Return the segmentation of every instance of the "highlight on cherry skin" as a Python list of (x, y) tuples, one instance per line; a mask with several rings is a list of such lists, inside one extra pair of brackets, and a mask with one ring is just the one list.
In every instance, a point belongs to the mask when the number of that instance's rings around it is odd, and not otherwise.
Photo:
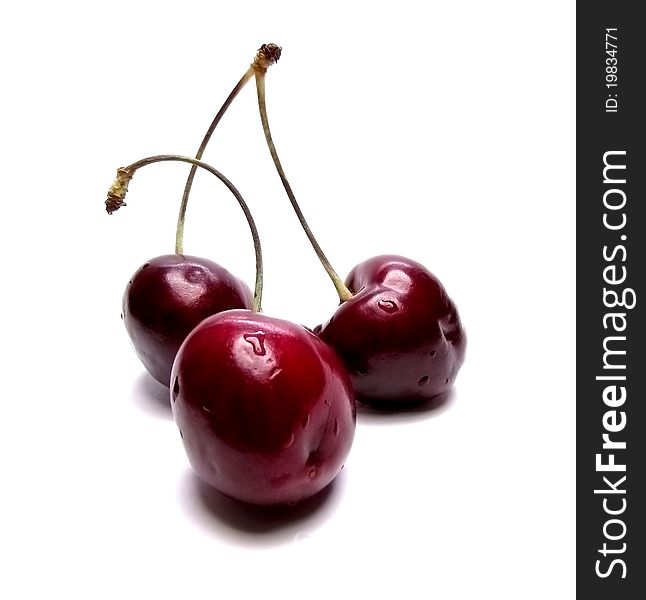
[(190, 463), (200, 478), (224, 495), (246, 503), (261, 505), (291, 504), (312, 496), (327, 486), (341, 470), (352, 445), (356, 421), (356, 408), (350, 380), (344, 367), (331, 348), (303, 326), (250, 311), (233, 310), (220, 313), (204, 320), (190, 333), (178, 352), (172, 371), (171, 405)]
[(252, 308), (252, 293), (247, 285), (215, 262), (200, 257), (176, 254), (170, 254), (156, 257), (148, 261), (136, 271), (130, 280), (123, 295), (122, 316), (126, 329), (136, 353), (149, 373), (162, 384), (169, 386), (173, 362), (181, 344), (193, 328), (205, 318), (222, 311), (237, 308)]
[(447, 391), (453, 384), (465, 357), (466, 337), (456, 306), (438, 279), (420, 263), (400, 256), (385, 255), (372, 258), (357, 265), (349, 274), (346, 284), (353, 296), (341, 304), (329, 321), (314, 331), (336, 351), (349, 371), (358, 400), (368, 403), (391, 405), (423, 401)]

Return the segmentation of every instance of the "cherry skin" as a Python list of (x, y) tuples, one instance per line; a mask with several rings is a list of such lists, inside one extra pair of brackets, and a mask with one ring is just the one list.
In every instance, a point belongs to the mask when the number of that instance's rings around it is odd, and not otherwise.
[(231, 310), (207, 318), (192, 331), (179, 350), (172, 372), (171, 405), (190, 463), (200, 478), (225, 495), (247, 503), (262, 505), (293, 503), (314, 495), (328, 485), (340, 471), (351, 447), (355, 431), (356, 411), (350, 380), (340, 360), (328, 346), (304, 327), (251, 311)]
[(187, 255), (172, 254), (153, 258), (138, 269), (131, 279), (124, 293), (122, 318), (135, 350), (141, 361), (152, 376), (166, 386), (170, 386), (170, 375), (174, 359), (181, 344), (193, 328), (205, 318), (221, 311), (236, 308), (251, 308), (252, 295), (247, 285), (218, 264), (206, 259)]
[(376, 256), (361, 263), (350, 272), (346, 284), (354, 296), (339, 306), (332, 318), (317, 331), (318, 335), (336, 351), (349, 371), (357, 398), (368, 403), (400, 404), (425, 400), (450, 389), (465, 358), (466, 337), (455, 305), (438, 279), (422, 265), (409, 259), (392, 255)]

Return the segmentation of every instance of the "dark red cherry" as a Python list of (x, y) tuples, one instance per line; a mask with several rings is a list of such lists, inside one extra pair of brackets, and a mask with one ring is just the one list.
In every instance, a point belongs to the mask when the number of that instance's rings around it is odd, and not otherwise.
[(466, 337), (455, 305), (438, 279), (421, 264), (401, 256), (385, 255), (372, 258), (354, 267), (345, 282), (355, 296), (341, 304), (331, 319), (321, 327), (318, 335), (338, 353), (349, 371), (357, 397), (367, 402), (387, 402), (397, 403), (427, 399), (450, 389), (465, 357)]
[(203, 321), (189, 335), (179, 351), (172, 372), (171, 405), (190, 462), (200, 478), (227, 496), (249, 503), (264, 505), (292, 503), (313, 495), (329, 484), (341, 470), (354, 438), (356, 413), (350, 380), (343, 366), (330, 347), (302, 326), (249, 311), (235, 310), (220, 313)]
[(221, 311), (236, 308), (251, 308), (252, 295), (247, 285), (218, 264), (206, 259), (192, 256), (173, 254), (153, 258), (138, 269), (129, 282), (123, 297), (123, 320), (135, 350), (145, 367), (154, 378), (166, 385), (170, 386), (170, 374), (175, 356), (181, 344), (193, 328), (205, 318)]

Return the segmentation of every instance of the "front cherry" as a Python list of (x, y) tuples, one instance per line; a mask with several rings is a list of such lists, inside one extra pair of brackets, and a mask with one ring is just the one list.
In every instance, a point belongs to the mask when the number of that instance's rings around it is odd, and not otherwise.
[(464, 360), (466, 339), (456, 307), (437, 278), (419, 263), (399, 256), (386, 255), (372, 258), (360, 264), (352, 270), (346, 281), (348, 287), (355, 295), (340, 305), (331, 319), (320, 328), (319, 336), (339, 354), (350, 373), (355, 392), (363, 401), (400, 402), (428, 399), (445, 391), (453, 384), (456, 375)]
[(222, 311), (237, 308), (252, 308), (252, 295), (247, 285), (215, 262), (203, 258), (185, 255), (173, 254), (153, 258), (140, 267), (132, 277), (124, 292), (122, 317), (135, 351), (150, 374), (162, 384), (170, 386), (170, 374), (175, 356), (181, 344), (193, 328), (205, 318)]
[(171, 403), (190, 463), (201, 478), (223, 494), (248, 503), (267, 505), (297, 502), (318, 492), (330, 483), (341, 469), (351, 447), (355, 428), (355, 405), (349, 378), (341, 362), (327, 345), (302, 326), (249, 311), (233, 310), (209, 317), (194, 329), (180, 348), (172, 372)]

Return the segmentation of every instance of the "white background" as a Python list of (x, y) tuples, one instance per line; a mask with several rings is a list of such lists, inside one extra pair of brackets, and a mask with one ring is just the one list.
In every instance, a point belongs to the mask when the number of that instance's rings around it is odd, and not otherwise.
[[(574, 597), (574, 195), (575, 157), (574, 2), (212, 2), (16, 2), (2, 9), (0, 147), (2, 166), (2, 358), (0, 596), (4, 598), (420, 598), (565, 599)], [(190, 471), (162, 389), (146, 375), (131, 349), (119, 316), (122, 291), (131, 273), (148, 258), (173, 251), (175, 217), (188, 166), (175, 164), (147, 167), (132, 180), (127, 208), (108, 218), (102, 206), (117, 167), (156, 153), (193, 154), (214, 113), (264, 41), (283, 45), (283, 58), (267, 74), (268, 105), (277, 148), (303, 209), (328, 256), (343, 277), (357, 262), (376, 254), (399, 253), (422, 262), (440, 277), (459, 307), (469, 338), (468, 354), (450, 403), (439, 411), (388, 416), (360, 414), (355, 444), (343, 473), (323, 503), (276, 519), (243, 511), (200, 488)], [(255, 213), (265, 250), (265, 313), (310, 325), (326, 320), (337, 305), (334, 292), (291, 211), (264, 145), (252, 83), (224, 119), (205, 158), (235, 181)], [(253, 252), (244, 219), (233, 199), (213, 177), (199, 173), (186, 225), (186, 252), (211, 257), (252, 284)]]

